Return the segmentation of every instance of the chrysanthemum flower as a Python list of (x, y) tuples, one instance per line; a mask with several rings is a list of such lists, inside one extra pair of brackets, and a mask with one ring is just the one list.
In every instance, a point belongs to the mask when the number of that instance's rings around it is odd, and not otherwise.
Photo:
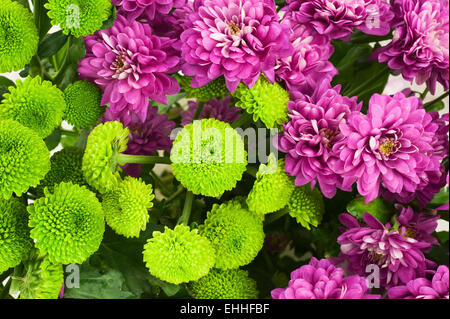
[(313, 257), (308, 264), (301, 267), (291, 273), (291, 279), (287, 288), (279, 288), (272, 290), (271, 294), (273, 299), (377, 299), (381, 296), (369, 294), (366, 279), (357, 275), (349, 276), (345, 276), (344, 269), (334, 266), (329, 260), (325, 259), (318, 260)]
[(374, 94), (370, 100), (368, 114), (353, 113), (348, 119), (347, 123), (340, 123), (340, 130), (345, 139), (336, 145), (333, 150), (339, 152), (341, 161), (336, 162), (336, 171), (344, 175), (344, 184), (348, 187), (356, 180), (359, 192), (369, 202), (378, 197), (381, 188), (385, 188), (389, 193), (402, 195), (403, 192), (414, 193), (422, 181), (421, 177), (428, 171), (434, 171), (439, 169), (429, 155), (433, 152), (432, 142), (439, 125), (431, 123), (433, 117), (423, 109), (420, 100), (415, 97), (406, 98), (401, 92), (391, 96)]
[(154, 199), (152, 185), (148, 185), (140, 179), (129, 177), (125, 177), (125, 179), (112, 191), (105, 194), (102, 199), (102, 204), (106, 219), (107, 224), (117, 233), (126, 237), (139, 237), (139, 233), (145, 230), (149, 219), (148, 209), (153, 206), (152, 200)]
[(96, 124), (101, 116), (102, 117), (105, 111), (105, 107), (101, 105), (102, 92), (95, 84), (85, 81), (78, 81), (69, 85), (64, 91), (64, 96), (67, 106), (64, 117), (68, 123), (78, 128), (88, 128)]
[(32, 13), (16, 1), (6, 0), (0, 0), (0, 73), (4, 73), (13, 71), (18, 71), (26, 66), (36, 53), (38, 48), (39, 39), (37, 30)]
[(174, 8), (178, 8), (183, 6), (186, 4), (186, 0), (112, 0), (112, 3), (116, 5), (119, 9), (119, 13), (126, 17), (129, 20), (140, 20), (144, 19), (150, 21), (154, 19), (158, 15), (167, 15)]
[(349, 262), (348, 268), (350, 272), (363, 276), (367, 275), (366, 271), (366, 267), (370, 265), (375, 265), (379, 266), (380, 282), (381, 286), (386, 287), (390, 287), (407, 283), (416, 278), (425, 276), (425, 272), (430, 267), (432, 263), (426, 259), (422, 251), (431, 245), (426, 242), (422, 242), (406, 236), (406, 231), (403, 227), (398, 230), (393, 230), (389, 229), (378, 221), (373, 215), (365, 212), (364, 217), (365, 225), (361, 226), (355, 218), (348, 214), (343, 214), (339, 217), (341, 222), (347, 229), (338, 238), (337, 242), (341, 245), (341, 253), (340, 258)]
[(105, 227), (104, 215), (101, 204), (94, 193), (90, 191), (85, 187), (69, 183), (62, 183), (54, 187), (53, 193), (45, 190), (45, 197), (39, 198), (32, 205), (27, 208), (30, 215), (29, 226), (32, 228), (30, 232), (31, 236), (35, 241), (35, 246), (43, 253), (48, 254), (49, 262), (63, 264), (82, 263), (98, 249), (102, 240)]
[(53, 264), (49, 261), (48, 257), (41, 253), (37, 249), (33, 249), (23, 263), (15, 268), (11, 286), (11, 292), (20, 292), (20, 299), (58, 299), (59, 294), (64, 282), (64, 275), (63, 266), (60, 264)]
[(253, 114), (253, 121), (257, 122), (259, 118), (265, 124), (267, 128), (274, 128), (287, 121), (287, 112), (288, 114), (287, 104), (290, 100), (289, 93), (278, 83), (270, 83), (265, 76), (261, 76), (252, 88), (249, 88), (242, 84), (240, 84), (234, 93), (233, 96), (238, 99), (236, 106), (246, 110), (248, 113)]
[(86, 36), (92, 34), (96, 31), (101, 29), (103, 23), (107, 20), (111, 13), (112, 5), (110, 0), (50, 0), (45, 4), (45, 8), (48, 9), (48, 15), (53, 25), (59, 25), (65, 34), (71, 34), (76, 37)]
[(44, 141), (38, 136), (36, 132), (12, 120), (0, 120), (0, 198), (7, 199), (11, 197), (14, 193), (19, 197), (31, 187), (36, 187), (50, 169), (50, 153)]
[[(223, 122), (232, 123), (240, 117), (240, 110), (235, 107), (230, 105), (231, 99), (229, 95), (222, 100), (214, 98), (204, 103), (203, 107), (198, 118), (199, 119), (204, 119), (213, 118), (219, 120)], [(184, 126), (189, 124), (193, 122), (194, 116), (200, 104), (199, 102), (190, 101), (188, 105), (188, 109), (180, 112), (182, 119), (181, 125)]]
[(387, 45), (376, 50), (374, 53), (380, 62), (387, 62), (389, 67), (401, 73), (404, 79), (413, 82), (414, 78), (417, 84), (421, 84), (426, 83), (431, 93), (435, 94), (436, 82), (441, 83), (445, 90), (449, 90), (449, 5), (447, 0), (404, 0), (400, 1), (394, 1), (400, 20), (395, 28), (393, 40)]
[(283, 10), (287, 11), (287, 15), (299, 24), (311, 25), (320, 34), (326, 35), (333, 39), (345, 38), (351, 34), (355, 28), (369, 34), (378, 35), (385, 35), (389, 33), (390, 29), (390, 22), (394, 16), (390, 9), (389, 1), (381, 0), (350, 0), (346, 1), (336, 0), (286, 0), (287, 5)]
[(177, 76), (177, 78), (183, 91), (186, 93), (186, 98), (194, 98), (201, 102), (206, 102), (211, 100), (215, 98), (221, 100), (227, 97), (230, 93), (226, 86), (224, 77), (222, 76), (216, 79), (201, 87), (197, 88), (191, 87), (192, 77), (184, 76)]
[(334, 49), (328, 37), (317, 33), (313, 28), (305, 24), (295, 24), (289, 18), (283, 21), (290, 26), (290, 40), (294, 48), (293, 54), (278, 61), (276, 71), (276, 78), (284, 82), (289, 92), (301, 91), (305, 88), (315, 87), (317, 83), (324, 79), (330, 82), (337, 73), (336, 69), (331, 62), (328, 61), (333, 53)]
[(426, 278), (417, 278), (404, 285), (393, 287), (388, 290), (388, 295), (389, 299), (449, 299), (449, 268), (445, 264), (438, 267), (431, 281)]
[(19, 78), (16, 83), (16, 87), (9, 87), (9, 93), (5, 94), (0, 106), (0, 119), (9, 119), (14, 120), (25, 126), (34, 130), (43, 138), (49, 136), (53, 131), (57, 127), (61, 124), (66, 107), (63, 92), (49, 81), (44, 81), (38, 76), (34, 77), (27, 77), (23, 82)]
[(117, 154), (124, 152), (127, 146), (129, 132), (128, 128), (124, 128), (121, 122), (113, 121), (100, 124), (95, 127), (88, 137), (87, 144), (83, 158), (82, 167), (85, 178), (88, 183), (102, 194), (113, 190), (118, 184), (121, 179), (120, 175), (118, 171)]
[(311, 225), (315, 227), (319, 225), (322, 220), (323, 215), (325, 211), (325, 207), (322, 194), (317, 188), (311, 189), (309, 185), (303, 185), (305, 186), (296, 187), (293, 192), (291, 198), (290, 198), (288, 207), (290, 216), (296, 219), (301, 225), (309, 230)]
[(199, 226), (200, 234), (204, 236), (210, 240), (216, 252), (216, 259), (215, 268), (224, 269), (234, 269), (249, 264), (263, 247), (265, 234), (264, 234), (262, 221), (256, 214), (244, 208), (238, 200), (233, 200), (220, 205), (215, 204), (210, 212), (207, 213), (207, 217), (203, 225)]
[(179, 225), (173, 230), (166, 227), (164, 233), (158, 232), (153, 232), (153, 238), (149, 239), (144, 248), (143, 254), (145, 263), (151, 274), (162, 280), (170, 283), (179, 284), (197, 280), (206, 275), (214, 265), (215, 257), (215, 252), (209, 240), (204, 237), (199, 235), (197, 230), (190, 230), (189, 226)]
[(171, 152), (172, 167), (175, 178), (183, 184), (187, 189), (195, 194), (201, 194), (205, 196), (216, 197), (222, 195), (225, 191), (233, 189), (242, 177), (247, 165), (247, 156), (241, 136), (227, 123), (212, 119), (204, 119), (200, 121), (195, 121), (191, 124), (185, 126), (183, 130), (179, 132), (174, 142)]
[(206, 0), (196, 3), (195, 11), (189, 15), (185, 24), (185, 31), (181, 34), (182, 46), (182, 56), (185, 62), (182, 67), (183, 73), (194, 77), (192, 81), (192, 87), (200, 87), (224, 74), (229, 91), (234, 92), (241, 82), (248, 86), (252, 87), (259, 77), (262, 71), (273, 84), (274, 80), (274, 69), (277, 59), (289, 56), (292, 52), (292, 47), (289, 42), (289, 33), (288, 26), (278, 23), (279, 19), (274, 1), (248, 0)]
[(228, 270), (212, 269), (208, 274), (197, 281), (190, 283), (189, 288), (192, 296), (196, 299), (254, 299), (258, 298), (258, 292), (255, 280), (254, 280), (248, 276), (248, 272), (243, 270), (237, 269)]
[(0, 274), (1, 274), (8, 269), (16, 266), (26, 257), (33, 245), (28, 226), (28, 216), (25, 204), (19, 199), (14, 197), (8, 200), (0, 199)]
[(339, 125), (346, 122), (351, 113), (360, 110), (362, 103), (358, 104), (355, 97), (349, 98), (340, 95), (340, 85), (332, 88), (326, 79), (317, 86), (312, 94), (308, 95), (298, 92), (296, 95), (297, 99), (288, 103), (290, 121), (284, 125), (284, 132), (280, 134), (277, 145), (282, 152), (286, 152), (286, 172), (295, 178), (295, 185), (300, 186), (310, 183), (314, 187), (318, 182), (323, 195), (331, 199), (336, 193), (336, 189), (350, 190), (349, 186), (343, 188), (341, 176), (335, 173), (335, 164), (339, 159), (339, 154), (332, 148), (335, 144), (343, 140), (344, 136), (341, 132)]

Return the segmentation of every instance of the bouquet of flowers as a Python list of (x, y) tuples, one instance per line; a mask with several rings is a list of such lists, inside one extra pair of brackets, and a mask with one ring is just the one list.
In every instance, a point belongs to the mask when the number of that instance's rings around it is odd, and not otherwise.
[[(43, 299), (69, 298), (324, 299), (449, 299), (448, 165), (449, 149), (449, 0), (25, 0), (0, 0), (0, 161), (0, 298)], [(391, 79), (403, 79), (411, 85), (392, 91)]]

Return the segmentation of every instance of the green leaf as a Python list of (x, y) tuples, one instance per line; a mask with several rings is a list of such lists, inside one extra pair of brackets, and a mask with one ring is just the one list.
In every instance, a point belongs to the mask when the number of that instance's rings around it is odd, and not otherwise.
[(363, 217), (366, 212), (371, 214), (377, 218), (382, 224), (389, 222), (392, 216), (396, 212), (392, 205), (386, 202), (382, 198), (377, 198), (366, 205), (364, 197), (358, 196), (347, 205), (347, 211), (353, 216), (359, 220), (363, 220)]
[(428, 112), (435, 111), (440, 111), (444, 109), (445, 107), (445, 105), (443, 101), (441, 100), (431, 105), (426, 107), (426, 111)]
[(39, 45), (38, 50), (38, 55), (41, 59), (49, 57), (57, 53), (64, 45), (67, 42), (68, 36), (62, 33), (62, 31), (58, 31), (47, 36), (43, 39)]
[(433, 199), (429, 202), (429, 206), (435, 208), (443, 205), (449, 202), (449, 188), (450, 187), (446, 186), (442, 188), (439, 193), (435, 194)]
[(178, 93), (178, 94), (167, 96), (168, 104), (166, 105), (155, 102), (152, 103), (153, 105), (158, 107), (158, 114), (165, 113), (169, 110), (171, 106), (180, 100), (185, 97), (185, 93)]
[(15, 85), (15, 83), (9, 79), (3, 76), (0, 76), (0, 103), (3, 99), (3, 94), (9, 92), (9, 87), (14, 87)]
[(33, 0), (34, 13), (35, 23), (39, 32), (39, 39), (43, 39), (51, 27), (51, 23), (47, 13), (48, 13), (48, 11), (44, 6), (44, 4), (48, 1), (44, 0)]
[(101, 30), (109, 29), (109, 28), (113, 26), (115, 19), (116, 21), (117, 15), (117, 10), (115, 6), (112, 6), (112, 10), (111, 14), (108, 19), (104, 22), (101, 28)]
[(23, 6), (28, 9), (30, 9), (28, 0), (12, 0), (16, 2), (17, 2)]
[(54, 130), (51, 135), (50, 135), (43, 141), (46, 143), (47, 147), (50, 151), (56, 148), (59, 144), (61, 140), (61, 130), (58, 128)]

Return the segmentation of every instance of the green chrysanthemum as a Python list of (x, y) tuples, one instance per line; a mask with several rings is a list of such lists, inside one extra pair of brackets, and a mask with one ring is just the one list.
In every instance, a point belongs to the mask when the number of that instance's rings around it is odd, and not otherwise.
[(42, 139), (38, 136), (36, 132), (12, 120), (0, 121), (0, 198), (7, 199), (11, 197), (14, 192), (19, 197), (31, 187), (36, 187), (45, 176), (50, 168), (50, 153)]
[(103, 24), (109, 17), (111, 13), (112, 5), (110, 0), (49, 0), (45, 7), (49, 10), (48, 15), (51, 20), (52, 25), (59, 25), (65, 34), (71, 34), (76, 37), (86, 36), (94, 33), (95, 31), (100, 30)]
[(15, 1), (5, 0), (0, 0), (0, 73), (5, 73), (22, 69), (31, 59), (37, 53), (39, 39), (38, 35), (38, 31), (35, 25), (33, 16), (30, 11)]
[(144, 248), (143, 254), (145, 263), (151, 274), (164, 281), (175, 284), (185, 283), (191, 281), (197, 280), (206, 275), (214, 265), (215, 257), (215, 252), (210, 242), (204, 237), (199, 235), (197, 230), (190, 230), (189, 226), (179, 225), (173, 230), (166, 227), (164, 233), (158, 232), (153, 232), (153, 238), (149, 239)]
[(83, 157), (82, 168), (86, 181), (99, 192), (103, 194), (111, 191), (118, 186), (121, 179), (118, 169), (117, 160), (117, 155), (125, 151), (127, 147), (129, 131), (128, 128), (124, 128), (121, 122), (113, 121), (97, 125), (90, 134), (88, 138), (84, 156)]
[(11, 267), (15, 267), (26, 257), (33, 245), (28, 226), (28, 215), (25, 204), (19, 199), (14, 197), (8, 200), (0, 200), (0, 274), (2, 273)]
[(186, 76), (177, 76), (177, 78), (183, 91), (186, 93), (186, 98), (195, 98), (201, 102), (206, 102), (216, 97), (218, 100), (222, 100), (230, 94), (226, 86), (224, 77), (220, 77), (210, 82), (204, 86), (199, 88), (192, 88), (191, 83), (192, 77)]
[(10, 119), (15, 120), (23, 125), (36, 131), (40, 137), (44, 138), (48, 136), (61, 124), (66, 105), (62, 91), (48, 81), (44, 81), (38, 76), (36, 77), (27, 77), (23, 82), (19, 79), (16, 83), (16, 87), (10, 87), (10, 92), (3, 95), (5, 96), (0, 106), (0, 119)]
[(149, 220), (149, 216), (148, 209), (153, 206), (152, 200), (154, 199), (152, 185), (148, 185), (140, 179), (129, 177), (127, 176), (112, 192), (106, 193), (103, 197), (102, 203), (106, 218), (107, 224), (117, 233), (126, 237), (139, 237), (140, 230), (144, 231)]
[(297, 220), (301, 225), (309, 230), (311, 225), (315, 227), (319, 225), (322, 220), (325, 208), (322, 194), (317, 188), (311, 189), (310, 185), (305, 185), (300, 187), (296, 187), (293, 192), (288, 206), (289, 210), (289, 214)]
[(52, 264), (46, 256), (40, 253), (37, 249), (33, 249), (28, 257), (23, 262), (23, 263), (15, 268), (11, 288), (11, 292), (20, 292), (20, 299), (57, 299), (61, 290), (64, 280), (64, 274), (62, 264)]
[(233, 95), (238, 99), (236, 106), (245, 109), (248, 113), (253, 114), (253, 119), (255, 122), (259, 119), (269, 128), (273, 128), (287, 121), (287, 112), (288, 114), (287, 104), (290, 99), (288, 92), (277, 83), (272, 84), (262, 75), (251, 89), (250, 89), (241, 83)]
[(212, 119), (204, 119), (200, 121), (195, 121), (191, 124), (185, 126), (179, 133), (175, 139), (171, 153), (172, 166), (174, 175), (185, 187), (196, 195), (200, 194), (205, 196), (216, 197), (222, 195), (225, 191), (233, 189), (242, 177), (247, 165), (247, 156), (241, 136), (227, 123)]
[(56, 153), (50, 158), (51, 165), (51, 169), (37, 188), (36, 191), (37, 196), (40, 197), (44, 195), (44, 189), (48, 188), (51, 193), (53, 190), (54, 186), (62, 182), (69, 182), (83, 186), (88, 186), (84, 178), (82, 170), (82, 166), (83, 150), (76, 147), (68, 147)]
[(102, 240), (105, 227), (104, 214), (100, 203), (95, 194), (83, 186), (75, 185), (71, 183), (62, 183), (54, 187), (54, 192), (50, 193), (47, 189), (44, 190), (45, 196), (35, 201), (34, 205), (27, 207), (30, 214), (29, 226), (32, 228), (30, 232), (32, 238), (36, 240), (35, 245), (42, 252), (48, 254), (50, 262), (63, 264), (78, 263), (80, 264), (96, 251), (97, 251)]
[(69, 85), (64, 91), (64, 95), (67, 107), (65, 114), (65, 118), (68, 123), (79, 128), (89, 128), (97, 123), (99, 118), (102, 117), (105, 111), (105, 107), (101, 105), (101, 100), (102, 94), (100, 89), (93, 83), (86, 81), (78, 81)]
[(225, 270), (214, 269), (209, 272), (209, 274), (197, 281), (190, 283), (189, 286), (191, 294), (195, 299), (254, 299), (258, 298), (258, 291), (256, 285), (256, 281), (249, 277), (247, 271), (237, 269)]
[(199, 227), (200, 234), (204, 236), (210, 240), (216, 252), (216, 261), (215, 268), (224, 269), (232, 269), (249, 264), (256, 256), (263, 246), (265, 236), (262, 222), (258, 216), (243, 207), (238, 200), (233, 200), (229, 202), (221, 205), (215, 204), (212, 209), (208, 214), (204, 224)]
[(288, 204), (295, 187), (293, 180), (289, 177), (284, 168), (285, 163), (283, 159), (279, 160), (277, 166), (277, 161), (273, 154), (270, 155), (268, 165), (262, 164), (257, 174), (257, 179), (254, 184), (252, 189), (248, 196), (247, 203), (250, 210), (260, 215), (271, 213), (283, 208)]

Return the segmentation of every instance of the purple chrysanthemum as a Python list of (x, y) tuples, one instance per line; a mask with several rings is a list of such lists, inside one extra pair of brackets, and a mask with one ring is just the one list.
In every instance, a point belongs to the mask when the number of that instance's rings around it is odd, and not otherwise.
[(186, 0), (112, 0), (112, 3), (118, 7), (118, 13), (124, 16), (131, 21), (132, 20), (143, 19), (147, 21), (147, 22), (152, 20), (158, 15), (165, 15), (169, 13), (173, 7), (178, 8), (183, 6), (186, 4)]
[(185, 24), (186, 30), (181, 34), (182, 46), (182, 55), (184, 62), (182, 69), (185, 75), (194, 76), (191, 85), (195, 88), (201, 87), (220, 76), (224, 75), (228, 89), (233, 93), (241, 82), (252, 88), (262, 72), (273, 84), (275, 75), (274, 70), (277, 59), (289, 56), (293, 49), (289, 41), (289, 29), (287, 25), (279, 23), (279, 19), (274, 0), (204, 0), (196, 3), (195, 12), (189, 15)]
[(378, 299), (380, 295), (372, 295), (367, 292), (368, 287), (365, 279), (357, 275), (349, 276), (346, 277), (342, 268), (336, 267), (326, 259), (317, 260), (314, 256), (308, 264), (301, 267), (291, 273), (291, 279), (287, 288), (280, 288), (272, 290), (271, 294), (273, 299)]
[(355, 28), (366, 33), (376, 35), (385, 35), (389, 33), (390, 29), (390, 21), (395, 15), (391, 12), (389, 2), (382, 0), (349, 0), (345, 1), (337, 0), (286, 0), (287, 5), (284, 9), (288, 17), (301, 24), (309, 24), (320, 34), (329, 36), (332, 39), (347, 38)]
[(432, 143), (439, 125), (433, 122), (433, 117), (423, 109), (420, 99), (413, 97), (406, 98), (402, 93), (398, 93), (393, 96), (374, 94), (370, 100), (367, 115), (352, 113), (347, 122), (340, 125), (340, 130), (345, 138), (342, 142), (335, 145), (335, 151), (340, 153), (341, 161), (337, 162), (336, 170), (344, 176), (344, 186), (348, 187), (356, 181), (359, 193), (369, 202), (378, 197), (381, 187), (393, 194), (414, 193), (423, 181), (422, 177), (426, 175), (425, 171), (437, 171), (441, 168), (430, 158), (433, 151)]
[[(213, 118), (220, 121), (225, 122), (231, 123), (236, 120), (240, 117), (240, 109), (236, 107), (230, 105), (231, 96), (227, 96), (224, 100), (218, 100), (215, 98), (205, 103), (199, 115), (198, 119), (202, 119)], [(192, 123), (195, 113), (199, 105), (199, 102), (190, 101), (188, 109), (180, 113), (182, 118), (181, 126), (184, 126), (188, 124)]]
[(401, 19), (394, 31), (394, 36), (392, 42), (376, 50), (374, 54), (380, 62), (387, 62), (390, 68), (395, 70), (399, 70), (405, 79), (412, 82), (415, 78), (417, 84), (422, 84), (426, 82), (430, 92), (434, 94), (436, 86), (436, 82), (440, 82), (446, 91), (449, 87), (449, 13), (448, 0), (403, 0), (394, 2), (394, 6), (398, 12), (397, 16)]
[(388, 290), (388, 295), (389, 299), (449, 299), (449, 268), (445, 265), (438, 266), (438, 268), (431, 281), (425, 278), (418, 278), (409, 282), (405, 285), (393, 287)]
[(344, 138), (340, 130), (340, 124), (344, 123), (351, 113), (360, 111), (362, 103), (357, 104), (357, 97), (350, 98), (339, 95), (340, 85), (332, 88), (328, 81), (322, 81), (317, 86), (315, 90), (310, 96), (300, 93), (296, 94), (297, 99), (288, 103), (290, 121), (284, 124), (284, 132), (279, 136), (277, 148), (286, 153), (285, 168), (288, 174), (296, 177), (295, 184), (299, 186), (310, 183), (313, 188), (317, 181), (324, 196), (331, 198), (336, 194), (336, 188), (341, 188), (345, 190), (352, 190), (348, 187), (344, 188), (342, 184), (343, 180), (334, 170), (336, 163), (339, 159), (339, 153), (335, 153), (333, 146)]
[(336, 68), (328, 60), (333, 53), (334, 49), (328, 37), (317, 33), (314, 29), (302, 24), (293, 24), (289, 19), (285, 19), (283, 22), (290, 26), (290, 40), (294, 48), (294, 52), (291, 56), (280, 59), (277, 64), (276, 73), (277, 78), (285, 82), (288, 91), (300, 91), (305, 87), (315, 87), (319, 80), (326, 79), (330, 82), (337, 73)]
[(160, 103), (167, 103), (166, 95), (176, 94), (180, 89), (177, 80), (167, 74), (177, 72), (180, 59), (175, 55), (176, 51), (172, 46), (174, 40), (153, 35), (149, 25), (134, 21), (129, 21), (122, 16), (118, 16), (113, 26), (109, 29), (96, 32), (94, 35), (85, 37), (86, 51), (86, 57), (80, 60), (78, 70), (81, 79), (95, 82), (104, 92), (102, 100), (103, 105), (110, 104), (109, 111), (116, 118), (120, 118), (125, 125), (130, 123), (133, 113), (137, 115), (142, 122), (146, 120), (149, 98)]
[(416, 278), (425, 276), (427, 270), (433, 263), (426, 260), (422, 251), (431, 245), (426, 242), (421, 242), (415, 239), (405, 236), (405, 227), (398, 230), (390, 230), (382, 224), (371, 214), (365, 212), (364, 219), (367, 226), (361, 226), (355, 218), (348, 214), (341, 214), (339, 218), (341, 222), (347, 229), (338, 237), (337, 241), (341, 246), (341, 252), (340, 259), (349, 261), (348, 268), (351, 273), (355, 273), (362, 276), (366, 275), (366, 267), (370, 265), (375, 265), (379, 267), (380, 281), (380, 285), (386, 287), (395, 286), (403, 283), (407, 283)]

